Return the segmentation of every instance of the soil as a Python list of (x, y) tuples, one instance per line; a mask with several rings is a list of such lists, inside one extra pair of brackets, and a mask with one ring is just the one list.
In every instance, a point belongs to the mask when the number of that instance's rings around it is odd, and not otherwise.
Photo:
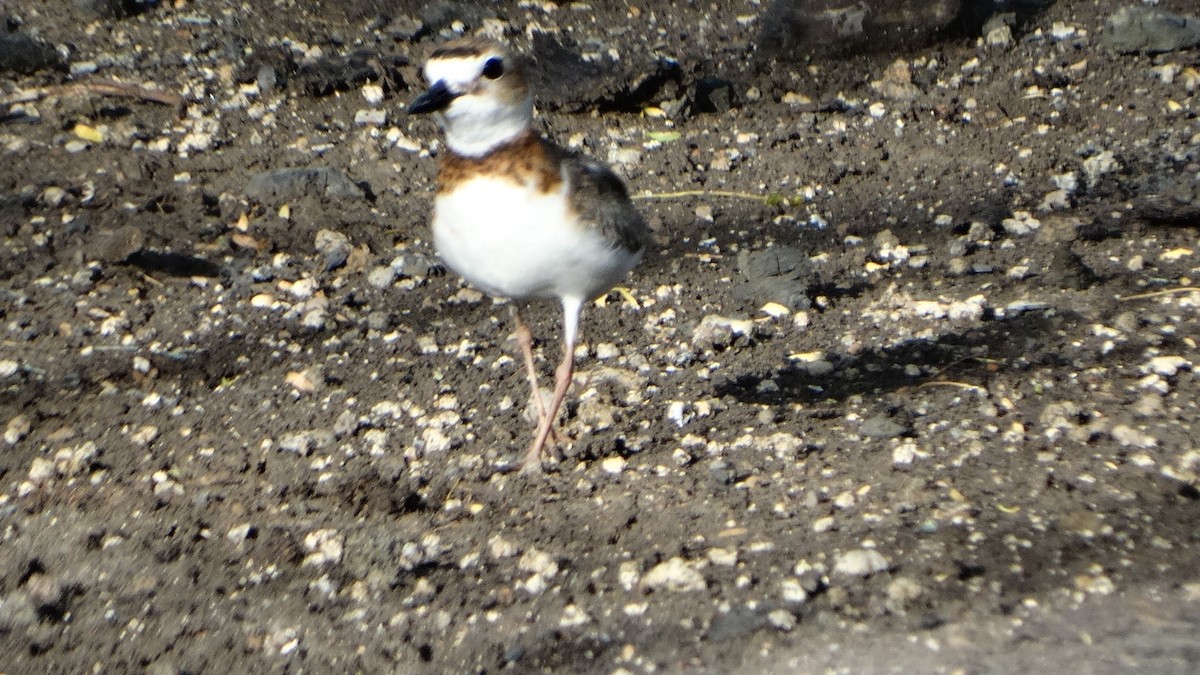
[[(1117, 54), (1099, 46), (1106, 19), (1130, 0), (1063, 1), (1016, 18), (1012, 40), (988, 44), (977, 25), (902, 52), (802, 56), (756, 50), (766, 3), (556, 3), (44, 2), (9, 3), (9, 29), (56, 47), (57, 62), (4, 80), (8, 112), (0, 129), (0, 648), (4, 672), (655, 672), (1195, 672), (1200, 666), (1200, 486), (1195, 371), (1200, 325), (1195, 227), (1200, 223), (1200, 53)], [(496, 32), (537, 61), (543, 130), (612, 164), (627, 180), (659, 243), (620, 291), (587, 310), (562, 440), (542, 476), (509, 471), (533, 434), (509, 308), (439, 270), (427, 231), (439, 145), (435, 122), (405, 117), (424, 56), (456, 29)], [(547, 380), (558, 357), (558, 309), (531, 309)], [(564, 59), (595, 66), (571, 88)], [(1159, 10), (1195, 11), (1188, 0), (1162, 0)], [(120, 80), (124, 96), (96, 83)]]

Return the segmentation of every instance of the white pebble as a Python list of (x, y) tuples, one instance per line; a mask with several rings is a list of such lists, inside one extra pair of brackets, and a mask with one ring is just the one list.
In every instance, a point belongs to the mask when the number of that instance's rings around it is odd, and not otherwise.
[(368, 104), (375, 106), (381, 103), (384, 98), (384, 93), (382, 87), (377, 84), (365, 84), (361, 90), (364, 98)]
[(768, 620), (772, 626), (779, 630), (787, 632), (793, 630), (797, 624), (797, 619), (791, 612), (782, 609), (778, 609), (768, 613)]
[(1111, 431), (1112, 438), (1124, 447), (1132, 447), (1144, 449), (1148, 449), (1157, 446), (1158, 441), (1155, 437), (1138, 431), (1124, 424), (1118, 424), (1113, 427)]
[(615, 475), (620, 473), (626, 468), (627, 462), (625, 459), (619, 456), (605, 458), (601, 463), (601, 468), (604, 472)]
[(906, 466), (911, 465), (916, 458), (917, 452), (915, 443), (910, 440), (907, 440), (892, 450), (892, 456), (893, 464), (900, 466)]
[(228, 532), (226, 538), (235, 545), (241, 544), (243, 542), (247, 539), (252, 529), (251, 523), (242, 523), (231, 528)]
[(681, 401), (673, 401), (668, 404), (667, 418), (681, 428), (687, 424), (691, 419), (691, 415), (686, 413), (686, 404)]
[(807, 601), (808, 595), (799, 579), (789, 578), (781, 582), (780, 587), (781, 597), (784, 602), (795, 604), (801, 604)]
[(51, 461), (44, 458), (34, 458), (31, 463), (28, 476), (31, 482), (35, 484), (42, 484), (53, 478), (56, 472), (55, 464)]
[(679, 557), (674, 557), (648, 570), (641, 582), (643, 587), (653, 590), (665, 590), (673, 592), (685, 592), (702, 591), (707, 587), (703, 576), (686, 561)]
[(354, 116), (354, 123), (359, 126), (367, 126), (380, 127), (387, 123), (387, 114), (385, 110), (375, 109), (359, 109)]
[(1151, 359), (1149, 363), (1144, 367), (1144, 371), (1148, 372), (1152, 372), (1165, 377), (1172, 377), (1176, 375), (1179, 370), (1190, 370), (1192, 366), (1191, 362), (1184, 358), (1179, 356), (1159, 356)]
[(879, 572), (886, 571), (890, 565), (886, 558), (881, 554), (873, 549), (857, 549), (839, 554), (836, 558), (833, 569), (834, 573), (844, 576), (867, 577)]
[(591, 618), (584, 610), (573, 604), (565, 606), (559, 622), (559, 627), (569, 628), (581, 626), (590, 622)]
[(292, 296), (298, 299), (306, 299), (312, 296), (316, 288), (316, 283), (314, 279), (310, 278), (305, 278), (291, 284), (287, 289)]
[(27, 436), (31, 429), (31, 424), (30, 420), (26, 415), (18, 414), (9, 421), (4, 432), (3, 437), (6, 443), (10, 445), (14, 445)]
[(831, 516), (824, 516), (813, 521), (812, 528), (814, 532), (819, 533), (830, 531), (835, 529), (835, 519)]
[(0, 378), (7, 378), (16, 374), (19, 370), (20, 366), (18, 362), (14, 360), (6, 359), (4, 360), (0, 360)]
[(519, 552), (517, 545), (499, 535), (495, 535), (488, 542), (490, 555), (496, 559), (501, 559), (513, 557)]
[(321, 566), (340, 561), (343, 553), (343, 537), (334, 529), (319, 529), (307, 534), (302, 542), (308, 554), (302, 562), (302, 566)]
[(619, 350), (613, 343), (603, 342), (596, 345), (596, 358), (599, 360), (609, 360), (619, 356)]

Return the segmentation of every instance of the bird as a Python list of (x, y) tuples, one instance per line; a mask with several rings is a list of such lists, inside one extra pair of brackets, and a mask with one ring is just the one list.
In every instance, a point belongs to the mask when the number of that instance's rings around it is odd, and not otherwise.
[[(557, 437), (554, 427), (574, 373), (574, 353), (583, 305), (608, 293), (636, 267), (652, 242), (646, 222), (631, 201), (625, 183), (604, 163), (556, 144), (535, 131), (532, 91), (522, 61), (501, 42), (483, 37), (467, 36), (444, 43), (433, 50), (422, 69), (428, 88), (409, 103), (408, 114), (434, 114), (444, 134), (431, 227), (435, 247), (444, 264), (472, 285), (493, 296), (512, 300), (518, 341), (539, 422), (533, 440), (519, 462), (522, 472), (540, 472), (547, 440)], [(563, 320), (563, 356), (555, 371), (555, 387), (548, 407), (540, 392), (532, 348), (532, 333), (521, 312), (531, 302), (556, 300), (561, 304)]]

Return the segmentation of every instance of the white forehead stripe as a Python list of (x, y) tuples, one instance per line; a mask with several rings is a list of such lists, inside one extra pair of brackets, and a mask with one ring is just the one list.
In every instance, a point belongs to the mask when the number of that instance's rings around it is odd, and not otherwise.
[(460, 91), (464, 89), (481, 75), (484, 65), (489, 59), (498, 55), (494, 53), (487, 53), (479, 56), (432, 59), (425, 64), (424, 73), (426, 80), (431, 84), (443, 80), (452, 91)]

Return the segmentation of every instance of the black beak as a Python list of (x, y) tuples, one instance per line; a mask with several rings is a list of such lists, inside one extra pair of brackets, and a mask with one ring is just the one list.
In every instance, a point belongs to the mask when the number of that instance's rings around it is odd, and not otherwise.
[(438, 81), (414, 100), (410, 105), (407, 111), (408, 114), (419, 114), (439, 111), (445, 109), (458, 95), (450, 91), (444, 81)]

